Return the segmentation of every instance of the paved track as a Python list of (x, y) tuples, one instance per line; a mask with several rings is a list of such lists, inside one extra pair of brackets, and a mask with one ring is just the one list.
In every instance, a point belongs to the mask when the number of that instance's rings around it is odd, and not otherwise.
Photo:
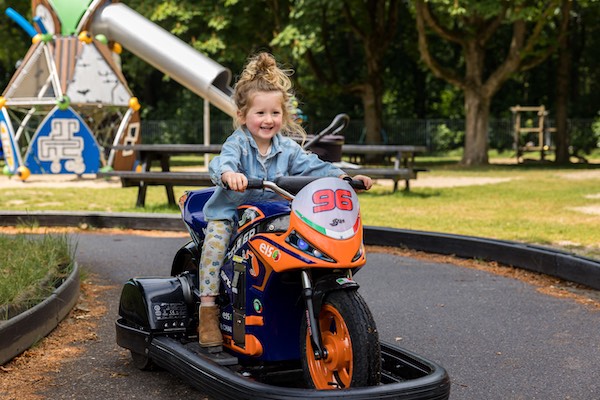
[[(393, 342), (441, 364), (449, 373), (452, 383), (451, 399), (582, 399), (600, 399), (600, 383), (598, 376), (600, 361), (600, 347), (598, 336), (600, 325), (600, 312), (589, 309), (570, 300), (554, 298), (539, 293), (528, 284), (479, 271), (446, 264), (432, 263), (385, 254), (369, 254), (367, 266), (355, 277), (361, 284), (360, 291), (370, 306), (376, 319), (382, 340)], [(48, 399), (204, 399), (203, 395), (167, 372), (140, 372), (130, 364), (128, 352), (115, 345), (114, 327), (121, 284), (131, 276), (168, 275), (172, 257), (186, 239), (115, 235), (84, 234), (77, 236), (77, 259), (81, 266), (95, 272), (105, 284), (114, 284), (116, 288), (105, 293), (109, 311), (100, 324), (97, 341), (90, 342), (85, 353), (79, 359), (68, 362), (54, 377), (55, 384), (42, 391)]]

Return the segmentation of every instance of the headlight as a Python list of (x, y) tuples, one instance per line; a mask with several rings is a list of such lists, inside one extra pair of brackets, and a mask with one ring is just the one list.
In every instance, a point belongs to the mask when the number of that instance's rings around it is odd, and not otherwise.
[(363, 247), (362, 243), (359, 249), (353, 258), (352, 261), (353, 262), (357, 261), (363, 254), (364, 252), (364, 245)]
[(299, 235), (293, 230), (287, 238), (286, 237), (286, 242), (295, 248), (313, 257), (329, 262), (335, 262), (335, 260), (323, 253)]

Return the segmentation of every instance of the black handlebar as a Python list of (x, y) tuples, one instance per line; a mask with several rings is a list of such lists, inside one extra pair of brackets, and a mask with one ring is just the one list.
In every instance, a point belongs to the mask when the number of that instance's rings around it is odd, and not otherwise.
[(348, 176), (349, 177), (344, 177), (343, 179), (347, 181), (354, 189), (359, 190), (366, 190), (366, 187), (363, 181), (359, 180), (355, 180)]
[[(303, 187), (314, 181), (322, 178), (323, 177), (305, 176), (284, 176), (273, 179), (273, 183), (287, 191), (294, 194), (298, 193)], [(348, 182), (355, 190), (367, 190), (362, 180), (354, 180), (350, 177), (345, 177), (344, 180)], [(264, 188), (264, 181), (260, 179), (248, 179), (247, 189), (260, 189)]]
[(247, 188), (250, 189), (262, 189), (263, 187), (263, 180), (261, 179), (249, 178)]

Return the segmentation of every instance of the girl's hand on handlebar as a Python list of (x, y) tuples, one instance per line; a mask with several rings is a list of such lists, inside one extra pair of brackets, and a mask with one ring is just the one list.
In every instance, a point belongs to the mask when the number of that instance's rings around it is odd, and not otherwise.
[(244, 174), (231, 171), (227, 171), (221, 175), (221, 179), (225, 186), (232, 190), (239, 192), (244, 192), (248, 184), (247, 178)]
[[(361, 181), (365, 187), (365, 190), (369, 190), (372, 186), (373, 182), (371, 178), (367, 176), (363, 175), (357, 175), (353, 177), (351, 177), (351, 179)], [(350, 175), (341, 175), (340, 178), (344, 179), (344, 178), (348, 179)]]
[(372, 179), (370, 177), (363, 175), (357, 175), (353, 177), (354, 180), (358, 180), (362, 181), (364, 185), (366, 190), (368, 190), (372, 187), (373, 183)]

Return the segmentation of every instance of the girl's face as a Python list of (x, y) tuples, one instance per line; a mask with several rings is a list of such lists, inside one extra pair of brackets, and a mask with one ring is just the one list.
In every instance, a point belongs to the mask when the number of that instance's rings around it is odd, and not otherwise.
[(274, 135), (281, 130), (283, 122), (283, 97), (282, 93), (275, 91), (263, 92), (261, 91), (254, 94), (249, 107), (245, 115), (240, 115), (240, 122), (246, 126), (258, 144), (269, 144)]

